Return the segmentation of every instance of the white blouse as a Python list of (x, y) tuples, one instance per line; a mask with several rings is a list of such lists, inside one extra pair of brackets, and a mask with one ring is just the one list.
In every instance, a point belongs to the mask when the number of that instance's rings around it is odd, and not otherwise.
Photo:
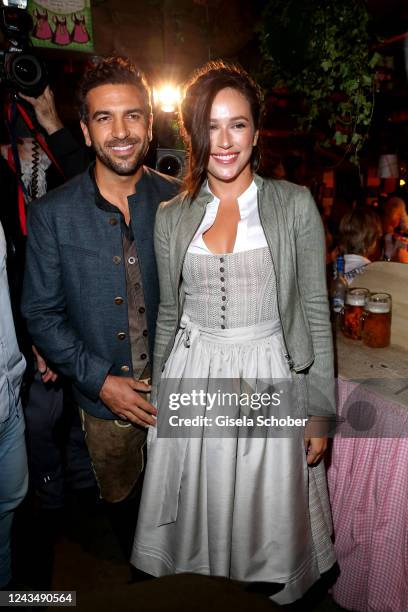
[[(266, 240), (259, 216), (257, 200), (257, 186), (253, 180), (249, 187), (238, 198), (238, 203), (240, 215), (240, 221), (238, 222), (236, 238), (233, 251), (235, 253), (267, 247)], [(207, 205), (204, 217), (195, 235), (188, 248), (188, 253), (213, 255), (213, 254), (204, 242), (203, 235), (213, 224), (216, 218), (220, 201), (215, 195)], [(207, 190), (211, 193), (207, 182)]]

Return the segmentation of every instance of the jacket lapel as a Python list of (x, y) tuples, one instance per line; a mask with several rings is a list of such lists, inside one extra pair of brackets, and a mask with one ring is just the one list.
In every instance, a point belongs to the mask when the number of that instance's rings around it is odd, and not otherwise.
[(189, 199), (185, 199), (182, 204), (184, 210), (180, 217), (173, 240), (173, 255), (175, 264), (173, 268), (174, 277), (172, 278), (173, 287), (178, 287), (184, 260), (188, 247), (194, 236), (205, 214), (206, 204), (212, 200), (212, 195), (206, 191), (202, 191), (192, 205)]

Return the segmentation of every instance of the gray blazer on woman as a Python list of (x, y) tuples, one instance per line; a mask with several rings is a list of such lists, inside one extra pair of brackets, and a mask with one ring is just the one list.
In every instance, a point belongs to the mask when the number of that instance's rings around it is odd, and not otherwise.
[[(335, 414), (332, 334), (329, 315), (326, 281), (324, 230), (317, 208), (308, 189), (283, 181), (268, 180), (255, 175), (254, 179), (258, 188), (258, 205), (261, 222), (271, 254), (276, 274), (277, 298), (288, 363), (293, 373), (294, 383), (308, 395), (308, 415), (330, 415)], [(154, 353), (154, 382), (157, 384), (172, 347), (182, 313), (184, 297), (181, 285), (182, 266), (188, 247), (204, 216), (206, 206), (213, 196), (203, 187), (193, 203), (185, 193), (161, 204), (157, 212), (155, 228), (155, 247), (160, 286), (160, 301)]]

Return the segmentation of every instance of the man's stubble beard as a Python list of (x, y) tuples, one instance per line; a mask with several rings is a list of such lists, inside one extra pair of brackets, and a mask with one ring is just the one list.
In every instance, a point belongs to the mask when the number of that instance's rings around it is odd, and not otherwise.
[[(111, 170), (116, 174), (120, 176), (131, 176), (136, 173), (140, 166), (142, 165), (147, 153), (150, 142), (146, 139), (143, 143), (140, 139), (136, 144), (142, 143), (142, 148), (136, 152), (135, 157), (131, 159), (123, 159), (122, 161), (114, 159), (108, 155), (104, 147), (92, 142), (93, 147), (97, 158), (103, 165)], [(122, 143), (117, 141), (117, 146), (123, 146), (127, 144), (126, 141)]]

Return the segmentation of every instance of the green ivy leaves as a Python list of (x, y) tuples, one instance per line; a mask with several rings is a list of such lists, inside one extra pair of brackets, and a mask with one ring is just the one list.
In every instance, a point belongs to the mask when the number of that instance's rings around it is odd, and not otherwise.
[(323, 133), (322, 145), (333, 144), (345, 148), (354, 160), (358, 160), (358, 153), (367, 137), (372, 115), (374, 95), (374, 70), (382, 56), (370, 51), (369, 17), (364, 0), (343, 0), (337, 3), (330, 0), (269, 0), (263, 12), (258, 30), (262, 57), (259, 78), (265, 87), (272, 88), (284, 85), (290, 93), (304, 100), (302, 113), (298, 115), (299, 125), (302, 130)]

